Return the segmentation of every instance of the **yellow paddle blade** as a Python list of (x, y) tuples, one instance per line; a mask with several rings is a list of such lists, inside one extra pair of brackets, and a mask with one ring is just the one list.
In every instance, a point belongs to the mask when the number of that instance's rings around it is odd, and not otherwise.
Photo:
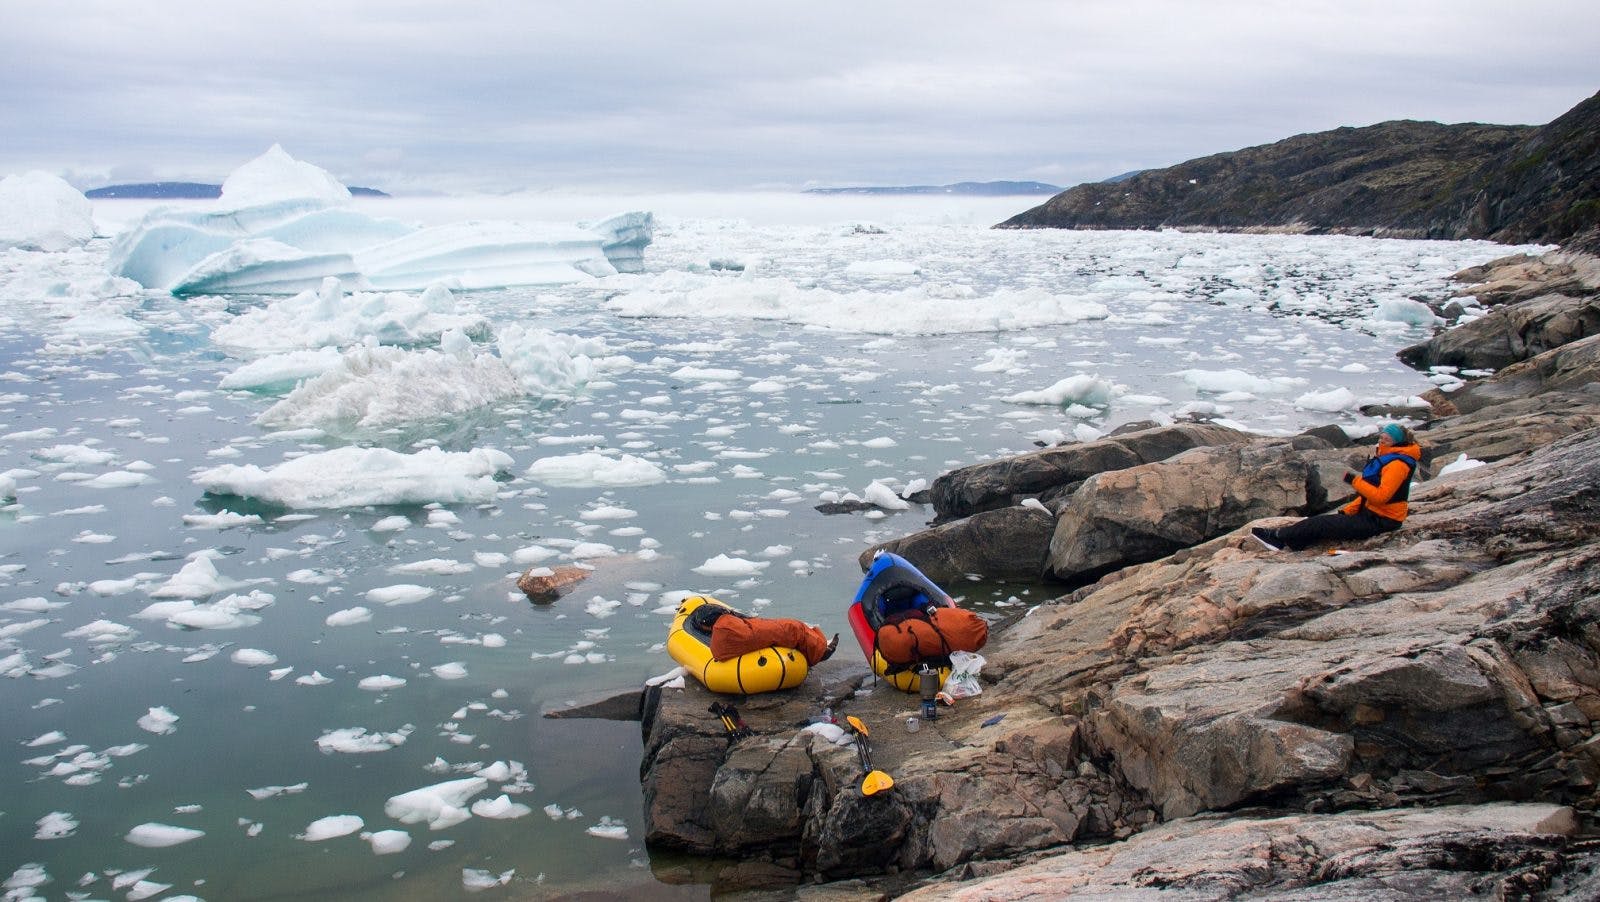
[(864, 736), (870, 736), (868, 729), (860, 719), (853, 715), (847, 715), (847, 721), (854, 730)]
[(862, 783), (862, 793), (867, 797), (893, 788), (894, 782), (891, 776), (880, 770), (873, 770), (864, 777)]

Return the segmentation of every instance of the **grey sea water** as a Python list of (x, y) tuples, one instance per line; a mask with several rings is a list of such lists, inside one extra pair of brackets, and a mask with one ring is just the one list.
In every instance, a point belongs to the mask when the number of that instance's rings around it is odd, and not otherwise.
[[(1452, 375), (1413, 373), (1393, 359), (1394, 350), (1429, 334), (1410, 298), (1442, 296), (1450, 272), (1508, 253), (1502, 246), (1315, 237), (988, 231), (1003, 215), (915, 198), (862, 210), (836, 198), (819, 207), (676, 213), (666, 208), (643, 274), (556, 288), (521, 288), (458, 294), (462, 310), (602, 341), (634, 362), (569, 398), (525, 398), (444, 420), (427, 415), (381, 432), (275, 435), (252, 422), (275, 398), (216, 387), (240, 363), (208, 340), (211, 329), (270, 299), (96, 296), (103, 251), (0, 255), (0, 467), (19, 489), (0, 520), (0, 826), (0, 878), (45, 897), (441, 899), (505, 875), (487, 894), (519, 898), (623, 884), (658, 894), (678, 892), (656, 878), (680, 863), (643, 847), (637, 725), (541, 718), (542, 712), (672, 670), (662, 646), (678, 594), (704, 591), (743, 609), (810, 620), (835, 633), (861, 576), (855, 558), (873, 542), (921, 529), (930, 509), (824, 516), (814, 506), (881, 482), (898, 490), (967, 463), (1195, 411), (1280, 435), (1329, 422), (1370, 430), (1356, 404), (1415, 395)], [(198, 490), (192, 474), (220, 463), (263, 465), (352, 442), (402, 450), (496, 448), (515, 460), (492, 503), (296, 511)], [(136, 616), (195, 553), (209, 553), (228, 593), (271, 595), (250, 626), (187, 630)], [(491, 781), (479, 801), (502, 795), (531, 810), (520, 817), (475, 816), (439, 831), (386, 814), (387, 799), (498, 763), (526, 777)], [(593, 449), (648, 459), (668, 473), (664, 483), (631, 487), (543, 484), (522, 475), (536, 459)], [(529, 604), (512, 579), (532, 559), (593, 565), (593, 576), (554, 605)], [(946, 588), (978, 611), (999, 612), (1051, 598), (1049, 586), (972, 581)], [(1029, 404), (1005, 401), (1082, 375), (1099, 381), (1105, 395)], [(155, 849), (126, 840), (144, 823), (204, 832), (188, 842)], [(105, 303), (138, 328), (96, 332), (66, 326)], [(387, 606), (366, 593), (403, 584), (433, 590), (417, 603)], [(362, 830), (316, 841), (313, 823), (338, 814), (360, 817)], [(228, 511), (263, 518), (234, 528), (186, 524), (183, 516)], [(411, 838), (405, 850), (380, 856), (360, 834), (400, 830)], [(364, 605), (371, 620), (330, 627), (329, 614)], [(327, 737), (378, 736), (365, 752)], [(372, 676), (404, 679), (381, 691), (359, 687)], [(736, 572), (706, 565), (721, 556), (741, 562)]]

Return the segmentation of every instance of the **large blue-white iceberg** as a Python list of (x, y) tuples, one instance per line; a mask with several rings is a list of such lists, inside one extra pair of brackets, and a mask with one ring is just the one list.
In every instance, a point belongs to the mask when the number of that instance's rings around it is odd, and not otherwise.
[(628, 212), (588, 225), (474, 221), (422, 228), (352, 209), (349, 190), (325, 171), (296, 159), (276, 145), (229, 176), (213, 209), (157, 208), (115, 240), (109, 268), (145, 286), (181, 294), (221, 293), (290, 294), (317, 289), (325, 278), (336, 278), (349, 289), (421, 290), (435, 283), (466, 290), (523, 285), (562, 284), (642, 269), (642, 250), (653, 238), (654, 217), (648, 212)]

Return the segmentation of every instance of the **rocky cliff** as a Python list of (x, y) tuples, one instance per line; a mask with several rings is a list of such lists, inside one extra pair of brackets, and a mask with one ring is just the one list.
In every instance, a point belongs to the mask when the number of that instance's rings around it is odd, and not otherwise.
[[(1600, 339), (1559, 316), (1546, 336), (1512, 313), (1543, 293), (1514, 285), (1506, 294), (1526, 297), (1483, 314), (1519, 334), (1525, 350), (1554, 345), (1483, 380), (1431, 393), (1431, 408), (1412, 411), (1434, 460), (1412, 493), (1413, 514), (1401, 531), (1343, 547), (1273, 554), (1248, 539), (1248, 528), (1333, 505), (1347, 461), (1365, 454), (1334, 429), (1283, 439), (1189, 425), (1139, 432), (958, 472), (933, 494), (947, 523), (892, 544), (965, 567), (982, 556), (959, 547), (982, 531), (952, 529), (981, 518), (1028, 517), (1011, 535), (1054, 572), (1082, 565), (1095, 580), (994, 629), (980, 696), (963, 699), (913, 734), (902, 725), (915, 699), (871, 678), (858, 658), (837, 654), (795, 690), (737, 700), (755, 735), (730, 741), (706, 708), (715, 697), (697, 687), (647, 690), (642, 698), (648, 843), (712, 858), (713, 890), (762, 888), (816, 898), (1141, 899), (1596, 898), (1600, 853), (1592, 839), (1600, 786)], [(870, 725), (872, 762), (895, 776), (894, 790), (865, 797), (852, 737), (816, 719), (853, 713)], [(1532, 262), (1514, 259), (1475, 275), (1485, 285), (1510, 285)], [(1590, 261), (1541, 261), (1581, 288)], [(1432, 477), (1463, 455), (1480, 465)]]
[(1002, 228), (1142, 229), (1175, 228), (1357, 234), (1387, 237), (1484, 238), (1509, 242), (1596, 242), (1600, 220), (1600, 97), (1599, 93), (1543, 127), (1399, 121), (1297, 136), (1271, 144), (1197, 159), (1163, 169), (1145, 171), (1123, 181), (1078, 185), (998, 225)]

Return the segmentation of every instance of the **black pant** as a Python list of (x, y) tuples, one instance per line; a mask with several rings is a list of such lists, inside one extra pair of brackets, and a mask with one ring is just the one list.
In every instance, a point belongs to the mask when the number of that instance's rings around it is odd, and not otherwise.
[(1400, 528), (1400, 521), (1379, 516), (1367, 510), (1361, 510), (1355, 514), (1349, 515), (1337, 512), (1305, 518), (1289, 526), (1276, 529), (1276, 535), (1285, 547), (1296, 550), (1330, 540), (1350, 540), (1365, 539)]

